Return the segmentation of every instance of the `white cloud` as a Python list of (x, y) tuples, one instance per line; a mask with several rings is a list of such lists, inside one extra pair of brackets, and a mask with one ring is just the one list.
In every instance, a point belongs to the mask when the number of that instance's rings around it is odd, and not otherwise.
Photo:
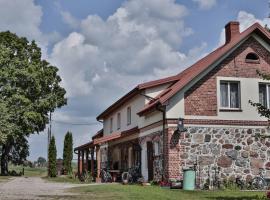
[(217, 0), (194, 0), (192, 1), (198, 4), (200, 9), (204, 10), (208, 10), (215, 6), (217, 2), (215, 1)]
[(40, 25), (42, 20), (42, 16), (43, 14), (41, 6), (35, 4), (34, 0), (14, 0), (10, 1), (6, 0), (0, 0), (0, 31), (6, 31), (8, 30), (15, 33), (20, 36), (27, 37), (28, 40), (35, 40), (41, 48), (43, 57), (47, 59), (47, 47), (49, 43), (52, 43), (60, 39), (60, 34), (56, 32), (52, 32), (47, 34), (42, 33), (40, 29)]
[(125, 91), (129, 90), (140, 82), (155, 79), (180, 72), (189, 62), (193, 52), (187, 55), (179, 52), (183, 38), (192, 34), (192, 30), (184, 24), (184, 17), (188, 14), (188, 10), (182, 5), (178, 4), (173, 0), (131, 0), (126, 2), (113, 14), (105, 20), (96, 15), (90, 15), (81, 21), (80, 29), (76, 32), (71, 33), (68, 37), (57, 43), (54, 47), (50, 58), (53, 63), (60, 67), (60, 73), (62, 76), (64, 85), (67, 89), (69, 97), (82, 96), (98, 95), (104, 99), (102, 103), (106, 104), (110, 103)]
[[(269, 28), (270, 25), (270, 21), (269, 18), (265, 18), (261, 19), (256, 18), (254, 14), (249, 13), (245, 11), (239, 11), (236, 21), (239, 21), (240, 25), (240, 32), (244, 31), (245, 30), (256, 22), (260, 24), (264, 27), (266, 24)], [(224, 28), (221, 32), (220, 36), (220, 40), (219, 44), (221, 45), (225, 43), (225, 30)]]
[(80, 24), (79, 20), (78, 20), (69, 13), (70, 12), (64, 11), (60, 11), (60, 13), (64, 22), (72, 28), (74, 29), (78, 28), (79, 24)]

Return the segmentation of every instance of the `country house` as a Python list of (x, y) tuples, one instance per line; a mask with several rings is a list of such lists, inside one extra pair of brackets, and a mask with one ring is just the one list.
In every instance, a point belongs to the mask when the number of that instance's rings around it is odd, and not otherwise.
[[(266, 29), (257, 23), (240, 33), (239, 22), (229, 22), (225, 27), (226, 43), (180, 73), (173, 76), (141, 84), (137, 86), (97, 116), (97, 120), (103, 122), (103, 129), (95, 135), (85, 144), (74, 149), (78, 155), (78, 172), (87, 169), (93, 173), (97, 169), (97, 181), (102, 168), (125, 171), (134, 166), (139, 166), (144, 180), (168, 180), (173, 178), (181, 179), (183, 170), (197, 164), (200, 170), (200, 175), (204, 180), (210, 166), (218, 166), (222, 177), (239, 176), (248, 179), (258, 174), (259, 168), (264, 168), (270, 175), (270, 140), (256, 137), (260, 134), (268, 134), (268, 120), (260, 116), (255, 108), (249, 104), (249, 100), (260, 103), (270, 108), (270, 83), (259, 77), (256, 71), (258, 70), (264, 73), (270, 73), (270, 34)], [(178, 123), (183, 123), (185, 128), (181, 132), (178, 128)]]

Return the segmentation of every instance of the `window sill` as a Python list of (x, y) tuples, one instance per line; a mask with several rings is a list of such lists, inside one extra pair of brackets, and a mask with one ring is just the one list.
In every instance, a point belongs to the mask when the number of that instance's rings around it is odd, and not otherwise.
[(224, 108), (223, 109), (219, 109), (220, 112), (241, 112), (244, 110), (240, 109), (234, 109), (226, 108), (228, 109)]
[(261, 61), (257, 60), (246, 59), (245, 62), (248, 63), (252, 63), (259, 64), (260, 62)]

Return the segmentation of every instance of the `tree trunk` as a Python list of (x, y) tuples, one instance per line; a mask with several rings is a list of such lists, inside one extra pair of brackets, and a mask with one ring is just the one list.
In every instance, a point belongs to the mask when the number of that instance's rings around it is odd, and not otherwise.
[(7, 176), (8, 174), (8, 156), (10, 149), (8, 146), (4, 145), (3, 145), (2, 149), (1, 162), (1, 175), (3, 176)]

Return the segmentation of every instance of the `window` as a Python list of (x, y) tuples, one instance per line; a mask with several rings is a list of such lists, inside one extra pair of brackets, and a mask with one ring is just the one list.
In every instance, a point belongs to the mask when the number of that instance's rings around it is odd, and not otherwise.
[(127, 110), (127, 125), (130, 125), (131, 123), (131, 107), (128, 107)]
[(258, 55), (254, 53), (248, 53), (246, 57), (246, 60), (249, 60), (258, 61), (259, 59)]
[(117, 116), (117, 129), (119, 130), (121, 127), (121, 113), (118, 113)]
[(240, 109), (240, 83), (238, 82), (234, 82), (222, 81), (220, 84), (220, 105), (222, 108), (239, 109)]
[(110, 118), (110, 131), (112, 134), (113, 130), (113, 118)]
[(268, 84), (259, 84), (259, 103), (266, 107), (266, 108), (270, 108), (270, 97), (269, 99), (270, 91), (270, 85)]

